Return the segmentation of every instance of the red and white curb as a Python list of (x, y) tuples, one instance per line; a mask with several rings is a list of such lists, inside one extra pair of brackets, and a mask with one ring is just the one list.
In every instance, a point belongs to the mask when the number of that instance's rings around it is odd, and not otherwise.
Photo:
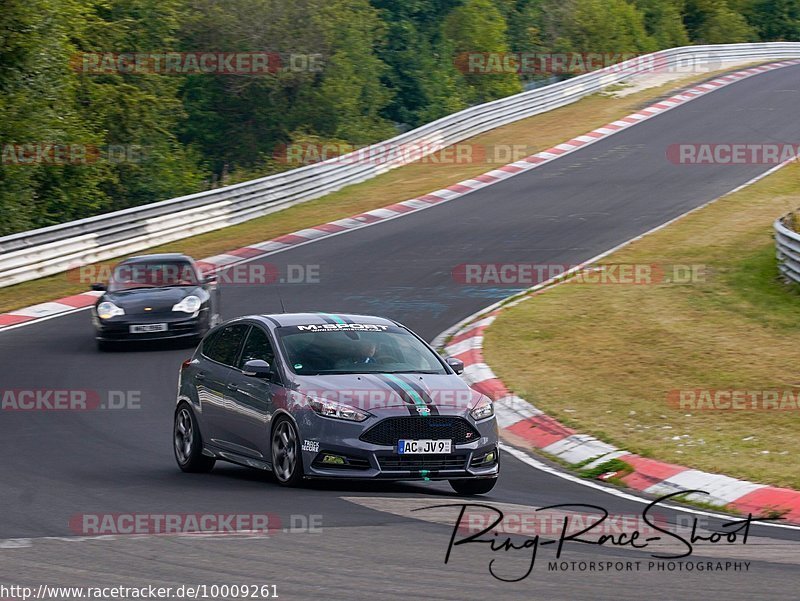
[[(198, 261), (200, 268), (207, 272), (213, 272), (303, 244), (369, 226), (423, 210), (460, 197), (505, 179), (547, 163), (716, 90), (747, 78), (780, 68), (800, 64), (799, 58), (737, 71), (698, 85), (597, 129), (546, 150), (472, 178), (422, 196), (346, 218), (319, 225)], [(17, 327), (90, 307), (97, 301), (98, 292), (88, 292), (0, 314), (0, 330)]]
[(632, 466), (633, 472), (621, 478), (628, 487), (646, 493), (660, 495), (683, 490), (705, 490), (709, 495), (689, 495), (688, 499), (707, 503), (722, 508), (732, 508), (745, 513), (759, 514), (771, 511), (785, 512), (784, 519), (800, 523), (800, 492), (750, 482), (645, 458), (605, 443), (591, 436), (579, 433), (548, 416), (528, 402), (512, 393), (484, 361), (482, 351), (485, 330), (490, 326), (503, 309), (497, 309), (461, 327), (444, 346), (445, 354), (461, 359), (465, 365), (463, 377), (473, 388), (495, 400), (497, 417), (500, 428), (517, 440), (522, 439), (532, 447), (572, 465), (583, 464), (581, 468), (591, 468), (616, 458)]

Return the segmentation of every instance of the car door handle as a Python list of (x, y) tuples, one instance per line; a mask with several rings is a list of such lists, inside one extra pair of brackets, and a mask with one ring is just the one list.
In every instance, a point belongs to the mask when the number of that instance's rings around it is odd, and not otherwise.
[(227, 389), (236, 391), (238, 389), (236, 385), (231, 383), (227, 384)]
[(203, 372), (199, 372), (195, 374), (195, 379), (200, 380), (204, 380), (205, 378), (205, 373)]

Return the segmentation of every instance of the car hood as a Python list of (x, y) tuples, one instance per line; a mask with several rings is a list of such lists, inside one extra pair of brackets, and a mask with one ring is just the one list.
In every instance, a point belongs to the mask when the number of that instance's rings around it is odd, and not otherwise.
[(153, 312), (170, 312), (173, 306), (188, 296), (195, 295), (203, 299), (207, 296), (200, 286), (178, 286), (180, 287), (146, 288), (115, 292), (108, 292), (101, 297), (98, 302), (109, 301), (126, 310), (126, 313), (133, 313), (144, 312), (145, 308), (149, 308)]
[(394, 409), (404, 411), (429, 408), (436, 413), (444, 415), (462, 415), (476, 404), (482, 395), (468, 386), (461, 378), (455, 375), (402, 374), (369, 374), (351, 375), (295, 376), (296, 392), (310, 399), (314, 398), (337, 401), (373, 413), (382, 409)]

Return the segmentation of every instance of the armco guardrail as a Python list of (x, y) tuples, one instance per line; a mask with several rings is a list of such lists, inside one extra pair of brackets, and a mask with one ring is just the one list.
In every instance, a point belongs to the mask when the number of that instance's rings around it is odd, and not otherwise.
[(789, 280), (800, 283), (800, 234), (791, 229), (785, 225), (790, 220), (794, 220), (794, 214), (790, 213), (774, 222), (776, 253), (780, 272)]
[(348, 160), (357, 153), (240, 184), (0, 238), (0, 287), (46, 276), (79, 266), (120, 256), (249, 220), (327, 194), (350, 184), (364, 181), (403, 164), (399, 150), (418, 146), (424, 155), (503, 125), (569, 104), (616, 83), (660, 71), (696, 72), (700, 63), (706, 71), (722, 68), (726, 62), (761, 61), (800, 57), (800, 43), (760, 43), (674, 48), (638, 58), (547, 86), (463, 110), (376, 145), (370, 161)]

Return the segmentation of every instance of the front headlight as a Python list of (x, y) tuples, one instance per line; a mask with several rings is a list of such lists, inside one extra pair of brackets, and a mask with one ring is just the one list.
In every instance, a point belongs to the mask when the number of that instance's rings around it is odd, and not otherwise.
[(191, 314), (195, 313), (200, 309), (202, 302), (200, 298), (194, 295), (191, 295), (186, 297), (178, 303), (173, 306), (172, 311), (177, 312), (183, 312)]
[(124, 310), (113, 303), (109, 301), (104, 301), (99, 304), (97, 308), (97, 313), (99, 318), (103, 319), (107, 319), (111, 318), (115, 316), (120, 316), (125, 314)]
[(477, 421), (491, 417), (494, 413), (494, 407), (493, 403), (489, 398), (484, 396), (478, 402), (470, 412), (472, 418)]
[(309, 404), (314, 411), (319, 415), (332, 418), (358, 422), (362, 422), (368, 418), (370, 414), (357, 408), (336, 401), (321, 399), (309, 399)]

